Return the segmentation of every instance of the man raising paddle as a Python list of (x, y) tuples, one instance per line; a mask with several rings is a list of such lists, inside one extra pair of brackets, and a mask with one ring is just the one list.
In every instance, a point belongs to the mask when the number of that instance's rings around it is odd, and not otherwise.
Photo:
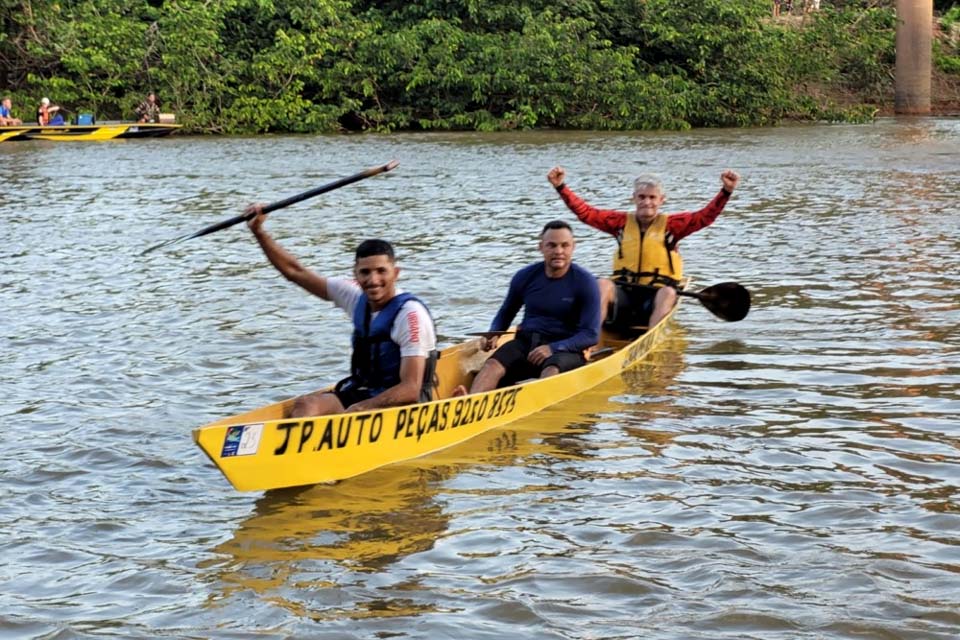
[(255, 215), (247, 223), (270, 263), (287, 279), (313, 294), (346, 311), (354, 322), (351, 375), (338, 383), (333, 391), (312, 393), (296, 398), (290, 417), (316, 416), (409, 404), (431, 400), (435, 384), (436, 338), (434, 323), (425, 305), (410, 293), (398, 293), (396, 285), (400, 269), (396, 266), (393, 247), (384, 240), (365, 240), (356, 249), (354, 270), (355, 280), (321, 276), (303, 266), (262, 228), (266, 217), (260, 204), (248, 206), (245, 213)]
[(635, 213), (599, 209), (584, 202), (565, 183), (565, 170), (558, 166), (548, 172), (547, 179), (556, 189), (567, 206), (582, 221), (597, 229), (611, 234), (617, 239), (618, 248), (613, 261), (613, 278), (599, 280), (601, 296), (601, 311), (607, 325), (621, 331), (639, 325), (654, 326), (673, 309), (677, 299), (677, 288), (682, 277), (683, 265), (677, 246), (681, 239), (712, 224), (722, 211), (739, 181), (739, 174), (727, 169), (721, 175), (722, 189), (707, 206), (698, 211), (669, 215), (660, 213), (659, 208), (665, 200), (661, 181), (653, 176), (640, 176), (635, 180), (632, 200), (635, 205)]

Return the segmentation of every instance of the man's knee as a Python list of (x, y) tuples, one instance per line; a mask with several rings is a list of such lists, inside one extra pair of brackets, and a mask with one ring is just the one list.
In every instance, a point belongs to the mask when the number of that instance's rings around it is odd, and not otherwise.
[(506, 370), (503, 364), (494, 358), (488, 358), (481, 369), (481, 373), (496, 374), (502, 376)]
[(321, 393), (319, 394), (310, 394), (296, 398), (291, 411), (291, 417), (301, 417), (321, 415), (325, 415), (343, 412), (345, 408), (334, 393)]
[(552, 355), (544, 364), (540, 372), (540, 377), (542, 378), (572, 370), (577, 368), (586, 364), (586, 360), (582, 352), (561, 352)]
[(485, 382), (480, 384), (484, 387), (497, 384), (502, 379), (506, 373), (506, 369), (502, 363), (492, 357), (488, 358), (475, 377), (475, 382), (477, 379)]
[(672, 306), (676, 303), (678, 295), (676, 289), (671, 286), (665, 286), (659, 288), (655, 297), (655, 305), (668, 305)]

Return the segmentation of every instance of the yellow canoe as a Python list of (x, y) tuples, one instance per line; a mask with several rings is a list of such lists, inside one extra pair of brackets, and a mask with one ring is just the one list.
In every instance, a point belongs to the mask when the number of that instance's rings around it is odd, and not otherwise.
[(0, 127), (0, 142), (10, 139), (14, 139), (19, 137), (29, 130), (29, 128), (21, 127)]
[[(661, 323), (632, 340), (617, 339), (604, 331), (594, 357), (583, 367), (549, 378), (534, 380), (481, 394), (449, 397), (458, 383), (468, 386), (490, 353), (481, 351), (478, 338), (443, 350), (436, 366), (439, 379), (436, 401), (369, 412), (302, 418), (287, 418), (293, 398), (224, 419), (193, 430), (194, 440), (237, 490), (264, 490), (334, 481), (352, 477), (389, 464), (420, 457), (468, 440), (479, 434), (523, 418), (595, 386), (641, 361), (663, 337), (665, 325), (676, 311), (676, 307)], [(512, 336), (503, 336), (501, 344)]]
[[(446, 481), (471, 468), (495, 469), (533, 461), (544, 456), (554, 459), (562, 457), (574, 462), (591, 455), (592, 439), (580, 437), (596, 428), (607, 412), (620, 412), (629, 401), (619, 396), (637, 394), (657, 399), (652, 406), (662, 410), (663, 397), (684, 369), (683, 353), (686, 341), (681, 327), (669, 327), (663, 342), (638, 365), (574, 397), (468, 441), (424, 457), (392, 464), (344, 481), (264, 492), (257, 498), (250, 513), (234, 527), (230, 539), (216, 541), (209, 566), (225, 589), (246, 589), (256, 593), (273, 593), (289, 579), (283, 568), (311, 559), (332, 560), (353, 571), (378, 571), (408, 555), (430, 549), (449, 527), (450, 511), (436, 500), (438, 491), (473, 491), (459, 484), (452, 490)], [(630, 445), (648, 448), (653, 454), (671, 442), (678, 433), (625, 424), (621, 430), (630, 437)], [(249, 569), (277, 561), (279, 569), (266, 575)], [(483, 492), (516, 491), (514, 487), (487, 487)], [(275, 604), (286, 606), (281, 597)]]
[(159, 137), (168, 135), (183, 126), (176, 124), (135, 123), (127, 122), (106, 122), (92, 125), (61, 125), (51, 126), (25, 125), (10, 127), (0, 127), (0, 142), (7, 141), (41, 140), (58, 141), (94, 141), (129, 138)]

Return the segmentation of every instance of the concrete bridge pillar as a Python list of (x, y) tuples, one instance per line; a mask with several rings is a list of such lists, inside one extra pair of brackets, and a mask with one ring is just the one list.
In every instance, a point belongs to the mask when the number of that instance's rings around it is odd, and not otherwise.
[(895, 112), (899, 114), (929, 114), (931, 105), (931, 83), (933, 8), (933, 0), (896, 0), (897, 17), (895, 79)]

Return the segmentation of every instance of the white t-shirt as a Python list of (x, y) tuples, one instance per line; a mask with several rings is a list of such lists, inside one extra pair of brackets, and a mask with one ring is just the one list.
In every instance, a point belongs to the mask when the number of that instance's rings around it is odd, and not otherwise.
[[(425, 307), (417, 301), (409, 300), (402, 305), (389, 334), (392, 340), (399, 345), (401, 357), (421, 356), (426, 358), (436, 347), (436, 338), (434, 325)], [(362, 294), (362, 290), (353, 280), (342, 278), (327, 278), (327, 293), (334, 304), (345, 311), (352, 321), (354, 310)], [(371, 319), (376, 318), (379, 312), (373, 312)]]

